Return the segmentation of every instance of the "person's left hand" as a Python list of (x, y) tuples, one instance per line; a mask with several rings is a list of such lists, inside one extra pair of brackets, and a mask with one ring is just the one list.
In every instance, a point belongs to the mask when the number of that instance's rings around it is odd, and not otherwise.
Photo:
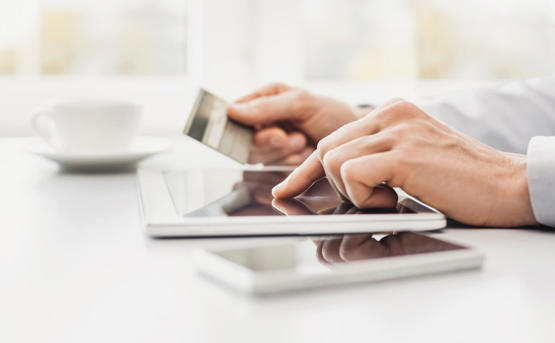
[(392, 207), (390, 189), (380, 186), (384, 183), (392, 187), (399, 187), (454, 219), (467, 224), (493, 226), (516, 226), (536, 223), (531, 207), (528, 188), (525, 156), (501, 152), (460, 133), (431, 117), (413, 104), (402, 100), (395, 100), (379, 108), (357, 121), (348, 123), (320, 141), (315, 152), (285, 180), (272, 190), (275, 198), (291, 197), (301, 193), (317, 179), (326, 175), (339, 193), (360, 208), (381, 207)]
[(302, 89), (278, 83), (274, 83), (263, 87), (239, 99), (234, 103), (229, 104), (228, 114), (232, 119), (255, 128), (256, 132), (253, 142), (249, 163), (258, 163), (278, 165), (298, 165), (306, 159), (313, 151), (317, 142), (331, 132), (346, 123), (355, 120), (363, 113), (367, 113), (370, 108), (354, 108), (340, 101), (327, 97), (315, 94)]
[(248, 164), (254, 164), (261, 163), (267, 165), (287, 165), (298, 166), (315, 150), (303, 133), (297, 131), (289, 132), (280, 127), (274, 126), (257, 128), (253, 140), (248, 160)]

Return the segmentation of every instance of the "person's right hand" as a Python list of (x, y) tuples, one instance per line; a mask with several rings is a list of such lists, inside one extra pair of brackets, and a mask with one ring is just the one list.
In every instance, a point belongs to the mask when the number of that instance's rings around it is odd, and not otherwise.
[(358, 118), (356, 109), (344, 103), (328, 97), (316, 95), (304, 90), (281, 84), (270, 84), (244, 97), (229, 105), (228, 114), (230, 118), (247, 125), (254, 126), (257, 130), (254, 138), (253, 153), (250, 163), (268, 163), (280, 161), (284, 164), (300, 164), (314, 150), (314, 146), (321, 139), (345, 124)]

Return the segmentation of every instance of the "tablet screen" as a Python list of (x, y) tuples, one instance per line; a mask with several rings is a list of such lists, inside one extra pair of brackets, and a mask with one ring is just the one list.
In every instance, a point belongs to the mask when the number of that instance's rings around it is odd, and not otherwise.
[(367, 234), (347, 235), (324, 239), (312, 240), (306, 240), (295, 243), (290, 243), (212, 252), (225, 259), (254, 271), (267, 271), (288, 269), (294, 270), (298, 273), (310, 273), (325, 270), (336, 265), (353, 262), (383, 259), (393, 257), (466, 249), (465, 247), (433, 238), (428, 236), (411, 232), (404, 232), (387, 235)]
[(395, 208), (379, 209), (358, 209), (348, 202), (343, 201), (336, 193), (325, 178), (318, 181), (298, 197), (291, 199), (273, 199), (271, 189), (286, 177), (288, 173), (276, 171), (249, 171), (229, 169), (165, 171), (163, 175), (177, 213), (183, 217), (251, 216), (310, 215), (344, 215), (394, 213), (415, 213), (400, 202)]

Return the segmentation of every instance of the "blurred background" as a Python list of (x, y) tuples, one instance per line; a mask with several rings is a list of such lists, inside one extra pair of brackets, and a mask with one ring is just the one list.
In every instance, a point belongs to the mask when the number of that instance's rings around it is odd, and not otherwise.
[(1, 0), (0, 5), (0, 135), (30, 135), (28, 121), (32, 108), (54, 98), (95, 97), (119, 97), (139, 100), (145, 104), (145, 133), (180, 132), (196, 86), (203, 85), (231, 99), (261, 84), (277, 80), (303, 86), (353, 102), (376, 102), (391, 96), (419, 98), (445, 92), (552, 73), (555, 69), (555, 2), (551, 0), (469, 0), (461, 1), (427, 0), (119, 0), (104, 1), (73, 0)]

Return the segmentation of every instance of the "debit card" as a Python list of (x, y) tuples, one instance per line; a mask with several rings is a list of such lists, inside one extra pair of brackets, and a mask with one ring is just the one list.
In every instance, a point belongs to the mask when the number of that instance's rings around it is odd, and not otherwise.
[(227, 110), (228, 102), (203, 89), (200, 89), (183, 133), (187, 135), (217, 151), (243, 164), (247, 163), (254, 133), (254, 128), (243, 125), (227, 117)]

